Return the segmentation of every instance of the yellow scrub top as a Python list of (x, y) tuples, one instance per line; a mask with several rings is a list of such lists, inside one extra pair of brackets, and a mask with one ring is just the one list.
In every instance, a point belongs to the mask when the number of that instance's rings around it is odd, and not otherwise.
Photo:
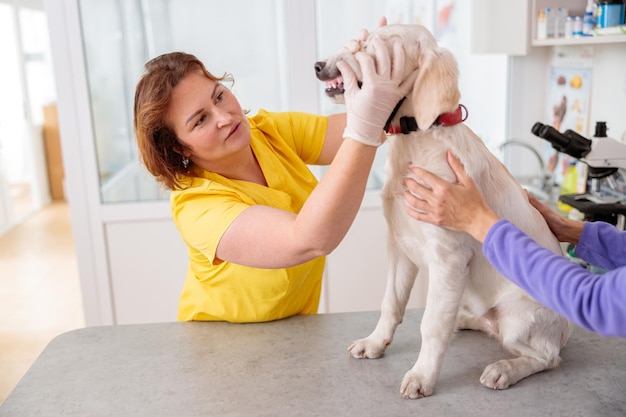
[(321, 257), (294, 267), (278, 269), (252, 268), (216, 259), (216, 249), (222, 235), (236, 217), (249, 206), (259, 204), (270, 206), (298, 213), (318, 181), (306, 165), (316, 163), (320, 155), (328, 122), (327, 117), (295, 112), (273, 113), (261, 109), (257, 115), (249, 118), (252, 149), (266, 178), (267, 187), (246, 181), (228, 179), (218, 174), (203, 171), (199, 177), (187, 178), (189, 187), (171, 192), (171, 208), (174, 221), (188, 247), (190, 261), (179, 304), (178, 321), (219, 320), (234, 322), (256, 322), (274, 320), (298, 314), (313, 314), (317, 312), (320, 296), (325, 258)]

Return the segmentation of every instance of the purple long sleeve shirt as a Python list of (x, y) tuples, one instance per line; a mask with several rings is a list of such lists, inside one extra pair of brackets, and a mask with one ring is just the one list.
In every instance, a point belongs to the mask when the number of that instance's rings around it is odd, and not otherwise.
[(507, 220), (500, 220), (489, 230), (483, 245), (483, 254), (499, 272), (523, 289), (540, 303), (587, 329), (605, 336), (613, 336), (626, 337), (626, 232), (619, 231), (611, 224), (600, 222), (586, 222), (575, 253), (583, 260), (607, 270), (603, 275), (596, 274), (541, 246)]

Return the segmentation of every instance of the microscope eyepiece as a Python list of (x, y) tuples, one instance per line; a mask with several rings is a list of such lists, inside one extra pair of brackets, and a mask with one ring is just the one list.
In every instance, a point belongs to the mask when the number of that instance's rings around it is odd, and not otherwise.
[(581, 158), (588, 154), (591, 150), (591, 140), (587, 139), (575, 132), (569, 129), (562, 133), (551, 126), (536, 122), (530, 130), (533, 134), (550, 142), (553, 148), (560, 152), (565, 153), (577, 159)]
[(537, 122), (532, 126), (531, 131), (535, 136), (541, 137), (540, 133), (542, 128), (545, 126), (545, 125), (539, 122)]

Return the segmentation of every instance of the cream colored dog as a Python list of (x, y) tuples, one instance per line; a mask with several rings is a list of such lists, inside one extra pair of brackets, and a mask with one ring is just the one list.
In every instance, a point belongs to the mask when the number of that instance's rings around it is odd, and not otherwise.
[[(482, 255), (481, 245), (470, 236), (414, 220), (407, 215), (403, 195), (403, 180), (408, 174), (409, 161), (453, 182), (457, 181), (446, 159), (446, 152), (450, 149), (462, 162), (468, 175), (474, 180), (492, 208), (501, 216), (510, 220), (542, 245), (557, 253), (561, 253), (560, 245), (541, 216), (529, 203), (526, 193), (503, 165), (468, 127), (462, 123), (464, 112), (459, 106), (458, 73), (456, 61), (450, 52), (440, 47), (427, 29), (417, 25), (389, 25), (376, 29), (360, 46), (362, 51), (373, 54), (368, 46), (373, 38), (380, 38), (389, 45), (396, 40), (402, 43), (406, 53), (405, 76), (418, 69), (418, 76), (413, 88), (390, 121), (388, 131), (396, 133), (390, 137), (386, 170), (387, 180), (382, 192), (384, 211), (388, 226), (389, 240), (388, 245), (389, 265), (386, 290), (382, 302), (380, 319), (375, 329), (368, 337), (356, 341), (347, 349), (354, 358), (380, 358), (391, 342), (396, 328), (402, 321), (411, 290), (417, 275), (428, 278), (428, 292), (421, 327), (422, 345), (416, 364), (405, 374), (400, 391), (405, 397), (416, 398), (431, 395), (438, 380), (443, 359), (456, 328), (481, 330), (496, 338), (516, 358), (500, 360), (487, 366), (479, 380), (484, 386), (493, 389), (504, 389), (532, 374), (556, 367), (560, 361), (560, 350), (569, 338), (571, 327), (567, 320), (540, 305), (522, 290), (501, 276)], [(359, 79), (361, 75), (358, 63), (351, 52), (344, 48), (338, 54), (315, 64), (317, 78), (327, 82), (327, 93), (341, 103), (343, 90), (342, 80), (335, 64), (342, 59), (350, 65)]]

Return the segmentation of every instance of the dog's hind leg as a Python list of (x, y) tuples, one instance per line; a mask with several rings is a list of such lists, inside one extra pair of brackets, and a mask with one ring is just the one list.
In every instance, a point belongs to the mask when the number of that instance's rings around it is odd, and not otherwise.
[(494, 307), (481, 316), (477, 316), (472, 312), (465, 309), (462, 305), (457, 318), (456, 327), (457, 330), (475, 330), (484, 332), (500, 341), (500, 333), (498, 325), (497, 311)]
[(348, 349), (351, 356), (355, 358), (378, 358), (382, 356), (386, 348), (392, 341), (396, 328), (402, 321), (414, 282), (419, 269), (391, 242), (389, 253), (389, 264), (386, 288), (381, 307), (381, 314), (375, 329), (368, 337), (354, 341)]
[(401, 392), (403, 396), (414, 399), (431, 395), (438, 380), (444, 356), (447, 350), (456, 326), (458, 310), (464, 289), (469, 278), (469, 260), (472, 255), (471, 250), (458, 249), (453, 254), (448, 252), (451, 248), (436, 247), (433, 251), (439, 255), (429, 265), (429, 286), (426, 306), (421, 324), (422, 345), (416, 363), (404, 376), (401, 386)]
[(529, 300), (520, 300), (514, 303), (507, 303), (509, 307), (499, 317), (502, 344), (505, 349), (518, 357), (513, 359), (503, 359), (487, 366), (480, 379), (481, 384), (491, 389), (504, 389), (533, 374), (557, 367), (560, 362), (560, 349), (570, 335), (571, 328), (567, 320), (548, 310), (537, 305), (535, 301)]

